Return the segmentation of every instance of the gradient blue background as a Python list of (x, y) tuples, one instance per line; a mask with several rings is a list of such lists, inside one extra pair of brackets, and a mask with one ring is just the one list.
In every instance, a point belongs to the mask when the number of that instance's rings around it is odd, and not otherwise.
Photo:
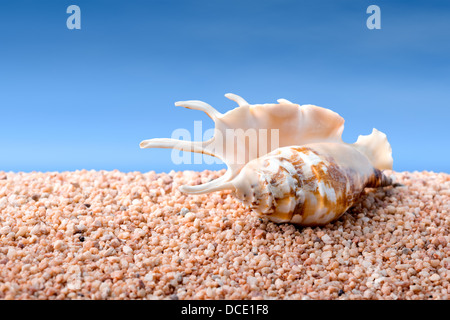
[[(204, 113), (174, 107), (174, 101), (195, 99), (206, 101), (223, 113), (237, 106), (222, 95), (228, 92), (239, 94), (251, 103), (269, 103), (284, 98), (300, 104), (314, 104), (334, 110), (345, 118), (344, 142), (354, 142), (359, 134), (369, 134), (374, 127), (386, 133), (393, 147), (394, 169), (398, 171), (428, 170), (450, 172), (450, 1), (316, 1), (282, 1), (278, 0), (238, 1), (19, 1), (0, 1), (0, 171), (60, 171), (82, 169), (137, 171), (154, 171), (221, 169), (225, 165), (173, 165), (170, 150), (139, 149), (140, 140), (158, 137), (170, 137), (174, 129), (185, 128), (193, 132), (194, 120), (204, 120), (204, 130), (214, 125)], [(382, 30), (370, 30), (366, 28), (367, 8), (371, 3), (381, 7)], [(66, 9), (71, 3), (81, 7), (81, 30), (68, 30)]]

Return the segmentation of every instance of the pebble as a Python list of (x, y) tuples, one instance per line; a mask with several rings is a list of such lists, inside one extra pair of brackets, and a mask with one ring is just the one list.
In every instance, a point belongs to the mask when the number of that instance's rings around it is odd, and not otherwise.
[(189, 209), (188, 209), (184, 207), (183, 207), (180, 212), (180, 213), (183, 217), (186, 216), (186, 215), (189, 211)]
[(321, 239), (325, 244), (332, 244), (333, 242), (333, 241), (329, 235), (327, 234), (326, 234), (322, 236)]
[(66, 243), (62, 240), (57, 240), (54, 244), (54, 249), (57, 250), (62, 251), (66, 249), (67, 247)]
[(123, 245), (122, 251), (126, 254), (131, 254), (133, 251), (129, 246), (125, 245), (124, 247)]
[(437, 274), (433, 274), (429, 279), (432, 281), (439, 281), (441, 279), (439, 275)]

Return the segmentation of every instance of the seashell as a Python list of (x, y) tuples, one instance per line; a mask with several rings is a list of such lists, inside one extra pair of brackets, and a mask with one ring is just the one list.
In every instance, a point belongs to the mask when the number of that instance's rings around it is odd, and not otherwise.
[[(228, 166), (227, 172), (220, 178), (200, 186), (181, 186), (180, 190), (186, 193), (197, 194), (223, 190), (233, 190), (238, 199), (258, 214), (265, 216), (277, 223), (288, 222), (299, 225), (323, 225), (337, 219), (352, 206), (366, 187), (383, 187), (393, 184), (393, 179), (383, 174), (381, 170), (392, 169), (392, 150), (385, 134), (375, 129), (368, 136), (359, 136), (355, 143), (349, 144), (341, 140), (345, 120), (332, 110), (310, 105), (299, 106), (283, 99), (278, 100), (279, 104), (250, 105), (237, 95), (225, 95), (238, 103), (239, 107), (222, 115), (210, 106), (199, 101), (180, 102), (175, 105), (206, 111), (215, 122), (215, 133), (213, 138), (205, 142), (189, 142), (170, 139), (155, 139), (143, 141), (140, 147), (166, 147), (209, 154), (221, 158)], [(228, 129), (279, 129), (279, 144), (276, 148), (271, 144), (260, 148), (255, 152), (251, 152), (244, 139), (239, 140), (234, 136), (222, 135)], [(236, 139), (236, 148), (223, 152), (223, 147), (232, 139)], [(235, 163), (236, 155), (243, 155), (247, 160), (243, 163)], [(255, 144), (260, 145), (260, 140)]]

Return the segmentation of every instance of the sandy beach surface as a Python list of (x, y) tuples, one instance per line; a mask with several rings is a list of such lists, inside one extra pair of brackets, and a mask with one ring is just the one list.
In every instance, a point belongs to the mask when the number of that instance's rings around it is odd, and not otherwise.
[(0, 172), (0, 299), (354, 299), (450, 299), (450, 174), (427, 172), (394, 172), (397, 179), (404, 187), (367, 190), (358, 203), (338, 220), (323, 227), (298, 227), (288, 224), (275, 224), (246, 209), (227, 191), (195, 196), (182, 194), (178, 189), (179, 185), (204, 183), (220, 176), (225, 171), (173, 172), (166, 174), (131, 172), (82, 170), (71, 172), (24, 173)]

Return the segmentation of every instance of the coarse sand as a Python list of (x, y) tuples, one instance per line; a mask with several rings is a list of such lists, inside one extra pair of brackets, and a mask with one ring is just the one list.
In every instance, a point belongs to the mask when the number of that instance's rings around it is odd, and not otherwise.
[(26, 173), (0, 172), (0, 299), (7, 299), (449, 299), (450, 295), (450, 207), (450, 175), (445, 173), (421, 172), (392, 172), (404, 187), (367, 190), (358, 203), (338, 220), (323, 227), (298, 227), (288, 224), (277, 225), (247, 210), (228, 191), (195, 196), (182, 194), (178, 189), (179, 185), (204, 183), (221, 175), (226, 171), (176, 172), (165, 174), (131, 172), (82, 170), (71, 172)]

